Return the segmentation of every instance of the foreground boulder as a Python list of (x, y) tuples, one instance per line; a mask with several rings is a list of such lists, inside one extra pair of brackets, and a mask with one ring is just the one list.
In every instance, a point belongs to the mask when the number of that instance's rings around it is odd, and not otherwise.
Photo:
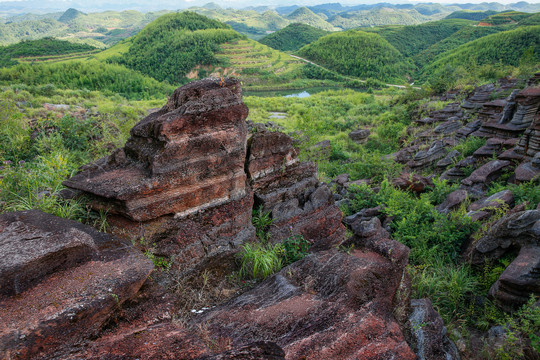
[(531, 294), (540, 297), (540, 281), (538, 274), (540, 267), (540, 210), (528, 210), (508, 214), (493, 225), (489, 231), (475, 243), (471, 253), (471, 258), (474, 264), (481, 264), (485, 261), (499, 258), (509, 251), (519, 249), (519, 256), (510, 264), (490, 290), (490, 294), (495, 298), (500, 306), (509, 310), (526, 303)]
[(122, 303), (135, 295), (152, 270), (154, 265), (137, 250), (133, 249), (131, 245), (76, 222), (59, 218), (34, 210), (0, 215), (0, 252), (3, 256), (0, 262), (1, 291), (0, 300), (0, 358), (13, 359), (38, 359), (58, 358), (97, 334), (103, 325)]
[(446, 336), (447, 330), (440, 315), (434, 310), (430, 299), (413, 299), (411, 302), (412, 311), (408, 323), (412, 338), (412, 342), (419, 360), (460, 360), (459, 352), (455, 344)]
[(271, 340), (283, 347), (287, 359), (344, 359), (348, 358), (363, 359), (415, 359), (416, 357), (407, 344), (392, 311), (397, 307), (396, 294), (400, 284), (402, 274), (391, 261), (377, 253), (354, 250), (350, 254), (329, 250), (310, 255), (269, 278), (256, 288), (196, 320), (206, 323), (210, 332), (220, 337), (230, 338), (233, 344), (244, 341)]
[(195, 322), (206, 324), (208, 331), (216, 337), (229, 339), (233, 345), (262, 340), (275, 342), (284, 349), (287, 359), (417, 359), (415, 355), (406, 342), (399, 323), (406, 320), (409, 298), (409, 289), (407, 273), (405, 269), (408, 262), (408, 248), (400, 243), (377, 236), (366, 237), (362, 234), (353, 237), (347, 242), (343, 252), (333, 249), (318, 252), (290, 265), (264, 281), (257, 287), (223, 305), (195, 318)]

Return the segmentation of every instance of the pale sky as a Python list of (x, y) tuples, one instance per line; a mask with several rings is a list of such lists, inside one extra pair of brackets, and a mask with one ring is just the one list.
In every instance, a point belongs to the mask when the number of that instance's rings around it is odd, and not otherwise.
[[(212, 0), (163, 0), (159, 1), (151, 0), (94, 0), (90, 2), (86, 0), (18, 0), (4, 1), (0, 0), (0, 13), (31, 12), (58, 11), (63, 11), (70, 7), (90, 12), (101, 11), (108, 9), (115, 10), (121, 10), (134, 9), (143, 11), (152, 10), (171, 10), (182, 9), (194, 6), (203, 6)], [(384, 2), (396, 4), (440, 3), (444, 5), (470, 3), (477, 4), (487, 2), (479, 0), (454, 0), (432, 1), (398, 0), (318, 0), (214, 0), (214, 2), (225, 8), (232, 7), (237, 8), (241, 8), (249, 6), (268, 6), (273, 7), (295, 5), (305, 6), (339, 2), (343, 5), (349, 5), (372, 4)], [(498, 3), (503, 4), (509, 4), (518, 2), (518, 0), (499, 0)], [(531, 4), (539, 4), (540, 0), (528, 0), (527, 2)]]

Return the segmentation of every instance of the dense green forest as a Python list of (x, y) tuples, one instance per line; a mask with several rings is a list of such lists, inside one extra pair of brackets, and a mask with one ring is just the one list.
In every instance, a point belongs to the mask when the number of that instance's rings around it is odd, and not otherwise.
[(411, 57), (426, 49), (436, 43), (450, 36), (464, 27), (473, 26), (472, 22), (464, 20), (442, 20), (414, 26), (392, 27), (382, 27), (365, 30), (372, 31), (377, 33), (384, 38), (406, 57)]
[(362, 78), (372, 78), (383, 81), (395, 81), (402, 82), (408, 72), (412, 70), (410, 63), (386, 40), (377, 34), (354, 30), (336, 33), (325, 36), (299, 50), (300, 55), (341, 74)]
[(468, 20), (479, 21), (484, 19), (489, 16), (496, 14), (497, 12), (493, 10), (482, 11), (478, 10), (460, 10), (452, 13), (445, 18), (448, 19), (463, 19)]
[[(448, 82), (461, 76), (477, 75), (481, 78), (490, 78), (497, 77), (496, 69), (508, 72), (508, 66), (518, 67), (525, 61), (534, 65), (540, 61), (540, 26), (529, 26), (492, 34), (464, 44), (453, 50), (441, 54), (435, 61), (424, 68), (422, 74), (422, 79), (444, 79)], [(529, 58), (524, 60), (528, 53)], [(448, 83), (447, 87), (452, 85)]]
[(309, 25), (298, 23), (293, 23), (282, 29), (259, 40), (259, 42), (278, 50), (285, 51), (295, 51), (300, 49), (301, 47), (310, 43), (325, 35), (329, 35), (329, 32), (319, 29)]
[(159, 82), (154, 79), (119, 65), (102, 63), (96, 60), (89, 60), (85, 61), (72, 61), (60, 63), (44, 64), (21, 64), (8, 68), (0, 68), (0, 84), (25, 84), (31, 86), (43, 85), (53, 89), (57, 87), (63, 89), (98, 90), (109, 95), (117, 94), (129, 99), (145, 99), (162, 98), (171, 93), (174, 88), (166, 83)]
[(488, 35), (500, 32), (505, 29), (501, 27), (489, 26), (484, 27), (476, 26), (464, 26), (459, 30), (442, 40), (432, 45), (414, 56), (414, 61), (420, 69), (430, 63), (440, 54), (455, 49), (461, 45)]
[(186, 83), (186, 74), (198, 65), (216, 65), (220, 63), (215, 54), (220, 49), (218, 45), (242, 37), (227, 25), (222, 23), (191, 12), (184, 12), (165, 15), (154, 21), (133, 38), (128, 51), (118, 61), (128, 67), (155, 78), (160, 81), (166, 80), (175, 84)]

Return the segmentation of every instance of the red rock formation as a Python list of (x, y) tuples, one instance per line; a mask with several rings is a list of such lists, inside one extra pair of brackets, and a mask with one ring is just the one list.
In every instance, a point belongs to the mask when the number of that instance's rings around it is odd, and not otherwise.
[(149, 115), (133, 128), (125, 147), (89, 166), (64, 184), (68, 187), (82, 191), (91, 198), (92, 208), (108, 211), (113, 233), (138, 242), (153, 244), (153, 254), (171, 257), (175, 266), (183, 272), (211, 268), (221, 269), (232, 263), (232, 257), (239, 245), (253, 238), (255, 233), (251, 219), (255, 191), (256, 206), (263, 204), (265, 211), (272, 211), (274, 222), (271, 231), (273, 241), (281, 240), (292, 234), (301, 234), (317, 243), (315, 248), (327, 247), (342, 240), (345, 232), (341, 219), (341, 211), (334, 205), (331, 191), (317, 181), (313, 165), (299, 162), (290, 137), (282, 133), (264, 131), (253, 135), (247, 150), (247, 108), (242, 101), (240, 83), (236, 80), (205, 79), (178, 88), (162, 109)]
[(335, 206), (332, 194), (328, 187), (317, 180), (315, 169), (311, 163), (299, 163), (297, 150), (293, 147), (291, 138), (283, 133), (264, 131), (253, 134), (249, 141), (249, 154), (246, 165), (249, 179), (255, 195), (255, 206), (262, 206), (264, 212), (271, 212), (273, 222), (269, 232), (273, 241), (279, 241), (293, 234), (301, 234), (314, 243), (313, 249), (319, 249), (328, 248), (344, 239), (345, 230), (341, 222), (342, 215), (340, 210)]
[(64, 184), (68, 187), (82, 191), (91, 197), (93, 209), (107, 209), (112, 230), (117, 235), (155, 245), (153, 250), (156, 255), (172, 256), (176, 266), (192, 270), (197, 267), (220, 267), (228, 262), (221, 261), (233, 252), (234, 247), (254, 237), (254, 229), (251, 224), (251, 216), (253, 196), (246, 182), (244, 167), (246, 152), (247, 125), (245, 120), (249, 111), (242, 101), (239, 81), (227, 79), (224, 83), (218, 80), (206, 79), (178, 88), (164, 107), (146, 117), (131, 130), (131, 136), (125, 147), (89, 166)]
[(96, 335), (103, 325), (122, 303), (135, 295), (153, 268), (153, 264), (137, 250), (125, 243), (77, 222), (59, 218), (33, 210), (0, 215), (0, 251), (3, 255), (0, 261), (0, 277), (4, 296), (0, 296), (0, 359), (38, 359), (61, 358), (91, 337)]

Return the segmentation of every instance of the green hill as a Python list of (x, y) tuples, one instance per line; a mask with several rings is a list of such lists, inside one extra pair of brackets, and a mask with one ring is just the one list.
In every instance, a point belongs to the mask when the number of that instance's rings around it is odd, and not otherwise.
[(73, 8), (70, 8), (64, 12), (59, 18), (58, 20), (59, 22), (68, 23), (72, 21), (81, 16), (85, 16), (86, 14), (80, 11)]
[(294, 23), (278, 31), (263, 38), (259, 42), (278, 50), (285, 51), (295, 51), (321, 37), (329, 34), (329, 32), (314, 27), (306, 24)]
[(520, 65), (520, 60), (527, 49), (532, 48), (537, 62), (540, 61), (540, 26), (532, 26), (528, 27), (522, 27), (512, 30), (504, 31), (486, 36), (462, 45), (453, 50), (443, 53), (431, 64), (426, 67), (423, 72), (423, 78), (431, 79), (444, 77), (446, 73), (454, 73), (458, 68), (465, 72), (470, 73), (477, 70), (475, 69), (484, 65), (492, 65), (500, 67), (505, 66), (512, 66), (516, 67)]
[(314, 42), (298, 50), (300, 55), (318, 64), (342, 74), (362, 78), (372, 78), (383, 81), (390, 81), (403, 82), (406, 75), (412, 68), (399, 51), (380, 35), (356, 30), (351, 30), (344, 32), (334, 33), (320, 38)]
[(460, 10), (452, 13), (445, 18), (448, 19), (463, 19), (468, 20), (479, 21), (497, 13), (496, 11), (490, 10), (486, 11), (472, 10)]
[(294, 23), (301, 23), (309, 25), (323, 30), (332, 31), (334, 30), (334, 27), (312, 11), (306, 7), (302, 7), (297, 9), (287, 16), (287, 19)]
[(511, 11), (503, 12), (492, 15), (482, 20), (482, 23), (494, 26), (510, 24), (514, 24), (531, 16), (533, 14), (523, 12)]
[(428, 48), (415, 55), (413, 58), (417, 66), (421, 68), (430, 63), (433, 62), (436, 57), (441, 54), (455, 49), (460, 46), (469, 42), (483, 37), (489, 35), (503, 31), (505, 29), (501, 27), (489, 26), (483, 27), (482, 26), (470, 26), (464, 26), (459, 30), (442, 40), (432, 45)]
[(117, 62), (155, 78), (177, 84), (209, 76), (232, 76), (241, 79), (246, 87), (285, 87), (301, 77), (304, 62), (253, 40), (248, 39), (232, 30), (227, 25), (191, 12), (165, 15), (149, 25), (137, 35), (121, 42), (108, 49), (94, 55), (93, 58), (105, 62)]
[(540, 25), (540, 13), (535, 13), (528, 17), (522, 19), (518, 22), (518, 26), (525, 26)]
[(42, 20), (28, 20), (19, 22), (15, 22), (7, 24), (0, 24), (0, 45), (7, 45), (18, 42), (22, 40), (30, 40), (53, 36), (56, 37), (61, 34), (66, 27), (66, 25), (53, 19), (44, 19)]
[(383, 27), (365, 30), (376, 32), (384, 38), (406, 57), (410, 57), (415, 55), (426, 49), (436, 43), (450, 36), (464, 27), (472, 25), (471, 21), (457, 19), (455, 20), (441, 20), (418, 25), (395, 27)]
[(120, 63), (160, 81), (166, 80), (173, 84), (178, 84), (188, 82), (187, 75), (195, 67), (199, 65), (216, 65), (220, 62), (214, 54), (220, 50), (219, 44), (242, 37), (227, 25), (222, 23), (191, 12), (183, 12), (164, 15), (151, 23), (133, 38), (128, 51), (120, 57)]

